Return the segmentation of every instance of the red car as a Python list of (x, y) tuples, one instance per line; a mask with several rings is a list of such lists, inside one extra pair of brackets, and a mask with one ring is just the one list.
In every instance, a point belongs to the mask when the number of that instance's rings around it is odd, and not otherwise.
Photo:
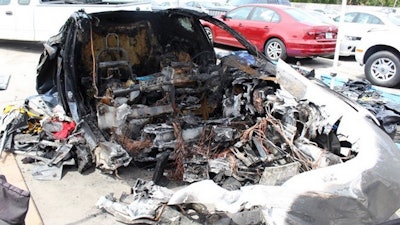
[[(288, 57), (299, 57), (303, 58), (320, 56), (325, 57), (334, 55), (338, 28), (334, 25), (325, 23), (318, 18), (299, 8), (289, 6), (261, 4), (252, 4), (239, 7), (232, 10), (223, 15), (218, 18), (235, 30), (242, 34), (248, 40), (252, 43), (271, 60), (275, 62), (279, 58), (284, 60)], [(210, 39), (214, 43), (242, 48), (243, 46), (232, 36), (225, 31), (210, 23), (203, 22), (203, 26)]]

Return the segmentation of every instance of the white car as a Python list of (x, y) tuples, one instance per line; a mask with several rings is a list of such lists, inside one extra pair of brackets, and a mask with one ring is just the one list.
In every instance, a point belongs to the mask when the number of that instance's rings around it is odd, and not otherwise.
[(195, 0), (191, 1), (188, 1), (180, 5), (180, 7), (190, 9), (197, 11), (206, 13), (210, 13), (210, 9), (211, 11), (216, 10), (223, 9), (224, 5), (226, 5), (222, 2), (216, 1), (212, 1), (206, 0), (208, 1), (200, 0)]
[(152, 11), (156, 11), (163, 10), (171, 8), (177, 8), (179, 5), (179, 1), (171, 0), (152, 0), (151, 3)]
[(365, 65), (364, 69), (366, 77), (372, 84), (387, 87), (397, 87), (400, 83), (400, 42), (397, 40), (400, 35), (400, 28), (394, 28), (390, 29), (375, 29), (365, 34), (356, 48), (355, 55), (356, 61), (361, 65)]
[(31, 41), (36, 41), (45, 42), (52, 36), (58, 32), (70, 15), (79, 10), (83, 10), (87, 13), (91, 13), (107, 11), (126, 11), (130, 10), (135, 11), (139, 10), (144, 11), (151, 11), (151, 4), (150, 0), (117, 0), (81, 1), (53, 1), (31, 0), (26, 1), (12, 0), (7, 0), (5, 1), (0, 1), (0, 39), (8, 40)]
[(350, 11), (345, 13), (344, 18), (343, 24), (339, 24), (340, 20), (340, 15), (334, 19), (338, 24), (340, 35), (343, 38), (340, 38), (340, 49), (339, 56), (353, 56), (355, 53), (355, 48), (365, 33), (374, 28), (391, 27), (395, 26), (396, 27), (400, 25), (400, 18), (394, 13), (389, 12), (373, 11)]

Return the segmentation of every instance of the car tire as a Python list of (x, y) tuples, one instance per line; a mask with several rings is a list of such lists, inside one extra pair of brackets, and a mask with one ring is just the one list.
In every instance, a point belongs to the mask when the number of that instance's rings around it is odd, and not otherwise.
[(389, 87), (393, 87), (397, 86), (400, 82), (400, 61), (399, 57), (392, 53), (388, 51), (380, 51), (371, 55), (366, 61), (364, 71), (367, 79), (373, 84), (378, 86)]
[(211, 43), (214, 43), (213, 33), (210, 27), (204, 27), (205, 32), (207, 36)]
[(287, 54), (286, 47), (282, 41), (281, 40), (277, 38), (273, 38), (273, 39), (268, 40), (264, 47), (264, 53), (267, 57), (269, 59), (272, 61), (277, 61), (280, 57), (280, 59), (284, 60), (287, 58)]

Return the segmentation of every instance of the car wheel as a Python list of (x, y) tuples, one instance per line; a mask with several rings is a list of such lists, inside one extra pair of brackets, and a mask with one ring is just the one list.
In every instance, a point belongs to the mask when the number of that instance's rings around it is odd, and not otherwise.
[(367, 60), (364, 68), (366, 77), (372, 84), (385, 87), (394, 87), (400, 83), (400, 59), (394, 54), (388, 51), (380, 51), (370, 56)]
[(204, 27), (205, 32), (207, 36), (211, 43), (213, 43), (213, 33), (211, 29), (212, 28), (206, 27)]
[(264, 54), (272, 61), (276, 61), (280, 58), (284, 61), (287, 57), (286, 47), (282, 41), (276, 38), (272, 38), (274, 39), (270, 39), (265, 45), (264, 50)]

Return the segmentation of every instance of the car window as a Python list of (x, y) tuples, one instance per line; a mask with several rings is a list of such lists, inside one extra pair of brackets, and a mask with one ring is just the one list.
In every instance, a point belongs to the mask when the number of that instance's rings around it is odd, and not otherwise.
[(257, 3), (270, 4), (279, 4), (277, 0), (258, 0)]
[(384, 24), (379, 18), (371, 14), (365, 13), (359, 13), (359, 14), (353, 22), (361, 24)]
[(243, 20), (247, 19), (250, 13), (253, 8), (254, 7), (242, 7), (233, 10), (227, 13), (226, 16), (227, 18)]
[(256, 8), (255, 8), (253, 13), (251, 17), (251, 20), (257, 21), (274, 22), (279, 22), (280, 18), (278, 14), (274, 11), (270, 9), (266, 8), (258, 7)]
[(291, 2), (288, 0), (280, 0), (279, 3), (279, 4), (291, 6)]
[(300, 22), (304, 22), (309, 23), (320, 22), (318, 21), (320, 20), (316, 21), (316, 18), (305, 11), (297, 8), (285, 8), (287, 9), (283, 9), (286, 13), (290, 15), (291, 17)]
[(368, 24), (384, 24), (384, 23), (381, 19), (376, 16), (372, 15), (370, 15), (368, 20)]
[[(348, 23), (352, 23), (354, 19), (357, 15), (359, 13), (353, 12), (349, 13), (346, 13), (344, 16), (344, 22)], [(335, 16), (334, 21), (339, 22), (340, 22), (340, 16), (337, 17), (336, 18)]]
[(367, 24), (369, 17), (369, 15), (364, 13), (359, 13), (359, 15), (353, 20), (352, 21), (353, 23), (366, 24)]
[(31, 0), (18, 0), (18, 4), (21, 5), (29, 5), (30, 1)]
[(12, 0), (0, 0), (0, 5), (6, 5), (10, 4), (10, 1)]

